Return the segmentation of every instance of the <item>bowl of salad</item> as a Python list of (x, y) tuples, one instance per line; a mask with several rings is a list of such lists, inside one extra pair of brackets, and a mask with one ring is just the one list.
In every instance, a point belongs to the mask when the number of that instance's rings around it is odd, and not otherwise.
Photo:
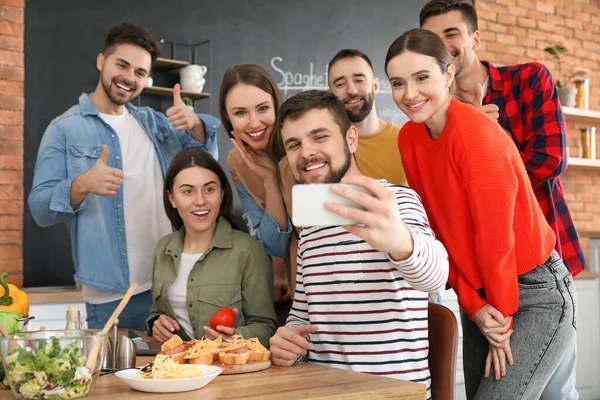
[[(10, 335), (6, 338), (0, 338), (0, 353), (11, 390), (17, 399), (47, 400), (73, 399), (86, 396), (100, 371), (106, 336), (102, 334), (100, 330), (57, 330), (55, 331), (40, 331), (22, 332)], [(92, 370), (85, 366), (90, 353), (94, 347), (99, 350)]]

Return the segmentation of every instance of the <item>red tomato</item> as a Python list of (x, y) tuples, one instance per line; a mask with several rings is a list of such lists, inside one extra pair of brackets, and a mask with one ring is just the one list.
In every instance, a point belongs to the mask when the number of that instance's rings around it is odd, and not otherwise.
[(216, 330), (218, 326), (233, 327), (235, 323), (236, 316), (232, 309), (228, 307), (224, 307), (220, 309), (210, 318), (209, 323), (212, 329)]

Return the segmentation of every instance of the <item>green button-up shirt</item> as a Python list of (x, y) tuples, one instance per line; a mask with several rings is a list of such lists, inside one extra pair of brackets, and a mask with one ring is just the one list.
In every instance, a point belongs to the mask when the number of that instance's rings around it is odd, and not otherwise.
[[(239, 311), (234, 326), (237, 332), (245, 338), (257, 337), (263, 345), (268, 347), (270, 337), (275, 333), (277, 320), (274, 308), (272, 264), (263, 247), (257, 240), (245, 233), (233, 229), (225, 218), (220, 217), (211, 243), (208, 249), (196, 262), (189, 276), (187, 284), (187, 306), (191, 324), (196, 338), (204, 336), (204, 326), (208, 326), (210, 317), (220, 308), (226, 306)], [(168, 290), (176, 279), (180, 262), (185, 232), (183, 226), (179, 231), (166, 236), (158, 242), (154, 257), (152, 292), (153, 303), (147, 323), (148, 334), (151, 334), (154, 322), (162, 313), (176, 320), (172, 306), (168, 298)], [(179, 335), (185, 340), (191, 340), (181, 329)]]

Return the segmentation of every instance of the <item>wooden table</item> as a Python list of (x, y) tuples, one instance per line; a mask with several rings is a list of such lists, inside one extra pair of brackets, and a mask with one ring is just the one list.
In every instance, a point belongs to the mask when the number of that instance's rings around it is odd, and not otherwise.
[[(290, 367), (279, 367), (273, 366), (264, 371), (246, 374), (219, 376), (203, 388), (191, 392), (156, 394), (134, 391), (113, 374), (99, 376), (87, 398), (112, 400), (125, 399), (132, 400), (153, 399), (183, 399), (198, 398), (203, 400), (222, 399), (262, 399), (266, 400), (319, 399), (351, 399), (355, 400), (380, 399), (421, 400), (426, 399), (426, 389), (425, 385), (383, 377), (303, 363)], [(151, 357), (138, 357), (137, 364), (142, 365), (153, 358)]]

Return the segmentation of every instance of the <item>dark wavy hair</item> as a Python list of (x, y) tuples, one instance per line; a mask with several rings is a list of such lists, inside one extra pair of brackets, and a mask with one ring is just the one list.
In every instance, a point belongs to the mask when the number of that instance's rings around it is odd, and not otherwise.
[[(262, 90), (271, 95), (273, 103), (276, 120), (278, 115), (279, 109), (282, 103), (282, 97), (278, 87), (270, 73), (264, 68), (260, 66), (252, 64), (243, 64), (241, 65), (236, 65), (227, 69), (224, 74), (220, 89), (219, 98), (219, 113), (224, 128), (230, 137), (233, 129), (231, 122), (227, 114), (226, 105), (226, 98), (230, 91), (238, 84), (246, 84), (254, 86)], [(275, 132), (276, 126), (272, 131), (267, 149), (275, 158), (280, 159), (286, 152), (274, 142)]]
[(155, 40), (147, 29), (128, 23), (123, 23), (112, 28), (107, 35), (102, 52), (105, 56), (111, 55), (116, 46), (122, 44), (130, 44), (140, 47), (150, 53), (153, 64), (161, 51), (161, 46), (159, 42)]
[(183, 225), (183, 221), (176, 208), (173, 207), (169, 199), (169, 193), (171, 193), (175, 178), (181, 171), (188, 168), (197, 167), (208, 169), (217, 175), (221, 188), (224, 193), (219, 212), (219, 216), (223, 217), (229, 221), (233, 228), (239, 230), (239, 226), (233, 214), (233, 193), (230, 184), (224, 171), (217, 161), (206, 151), (198, 149), (180, 151), (173, 159), (167, 171), (164, 182), (163, 193), (163, 201), (165, 211), (174, 229), (179, 230)]

